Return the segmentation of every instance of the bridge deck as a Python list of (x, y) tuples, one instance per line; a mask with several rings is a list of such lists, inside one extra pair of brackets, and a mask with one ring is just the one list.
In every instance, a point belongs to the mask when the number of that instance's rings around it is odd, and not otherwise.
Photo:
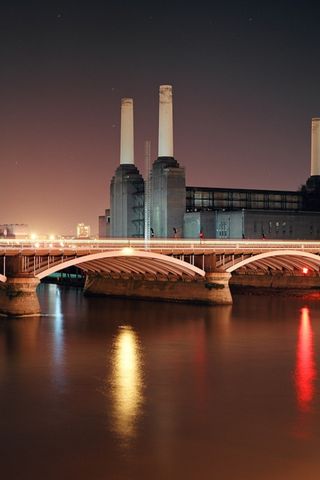
[(320, 241), (288, 241), (266, 240), (261, 241), (251, 240), (200, 240), (156, 239), (146, 242), (143, 240), (132, 239), (88, 240), (82, 240), (44, 241), (36, 242), (24, 239), (23, 240), (9, 239), (0, 239), (0, 255), (4, 255), (8, 256), (21, 254), (26, 255), (70, 255), (77, 253), (83, 255), (107, 251), (121, 250), (127, 248), (131, 248), (158, 253), (173, 254), (177, 255), (221, 253), (253, 253), (264, 252), (274, 250), (301, 250), (316, 253), (320, 253)]

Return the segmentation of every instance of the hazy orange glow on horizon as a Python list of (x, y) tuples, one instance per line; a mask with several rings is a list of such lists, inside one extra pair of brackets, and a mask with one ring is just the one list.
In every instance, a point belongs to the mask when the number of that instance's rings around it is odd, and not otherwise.
[(318, 15), (311, 15), (308, 7), (285, 1), (278, 5), (275, 16), (273, 2), (264, 6), (234, 3), (226, 5), (213, 3), (203, 8), (179, 2), (152, 4), (145, 2), (91, 2), (90, 6), (70, 2), (59, 9), (55, 6), (26, 4), (4, 0), (1, 6), (0, 30), (1, 92), (0, 130), (1, 188), (0, 223), (29, 223), (31, 231), (40, 233), (75, 234), (76, 223), (90, 224), (93, 234), (98, 231), (98, 217), (109, 205), (109, 184), (119, 162), (120, 114), (120, 99), (126, 96), (134, 98), (135, 118), (135, 159), (140, 171), (144, 172), (144, 140), (151, 139), (153, 160), (157, 156), (158, 86), (172, 83), (174, 90), (174, 156), (186, 169), (188, 185), (249, 188), (296, 189), (307, 180), (310, 170), (310, 121), (320, 112), (319, 91), (320, 69), (317, 48)]

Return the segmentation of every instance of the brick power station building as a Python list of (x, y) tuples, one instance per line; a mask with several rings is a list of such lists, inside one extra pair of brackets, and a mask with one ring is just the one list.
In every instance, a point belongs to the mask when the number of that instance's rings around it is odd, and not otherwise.
[(110, 211), (99, 217), (99, 236), (146, 238), (152, 237), (161, 238), (181, 237), (190, 239), (199, 237), (223, 239), (259, 238), (278, 239), (306, 239), (315, 240), (320, 238), (320, 118), (312, 118), (311, 151), (311, 175), (300, 191), (292, 191), (216, 188), (186, 186), (185, 177), (185, 170), (174, 157), (173, 142), (173, 114), (172, 87), (168, 85), (161, 85), (159, 97), (159, 123), (158, 158), (153, 162), (148, 179), (144, 179), (134, 163), (134, 139), (133, 100), (127, 97), (121, 100), (121, 120), (120, 163), (111, 181), (110, 190)]

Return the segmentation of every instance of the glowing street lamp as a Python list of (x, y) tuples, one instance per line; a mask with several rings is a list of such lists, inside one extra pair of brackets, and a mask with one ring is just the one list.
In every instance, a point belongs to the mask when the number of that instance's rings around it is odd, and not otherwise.
[(128, 255), (128, 256), (133, 254), (134, 253), (134, 249), (131, 247), (124, 247), (122, 250), (122, 251), (124, 255)]

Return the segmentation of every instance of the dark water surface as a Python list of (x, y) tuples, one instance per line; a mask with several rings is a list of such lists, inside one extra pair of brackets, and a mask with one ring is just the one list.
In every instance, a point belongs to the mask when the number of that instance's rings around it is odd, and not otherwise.
[(316, 480), (320, 478), (320, 303), (293, 298), (237, 296), (233, 307), (210, 307), (99, 298), (83, 298), (80, 290), (43, 284), (39, 291), (44, 315), (40, 318), (0, 319), (0, 470), (2, 479), (89, 479), (176, 479)]

